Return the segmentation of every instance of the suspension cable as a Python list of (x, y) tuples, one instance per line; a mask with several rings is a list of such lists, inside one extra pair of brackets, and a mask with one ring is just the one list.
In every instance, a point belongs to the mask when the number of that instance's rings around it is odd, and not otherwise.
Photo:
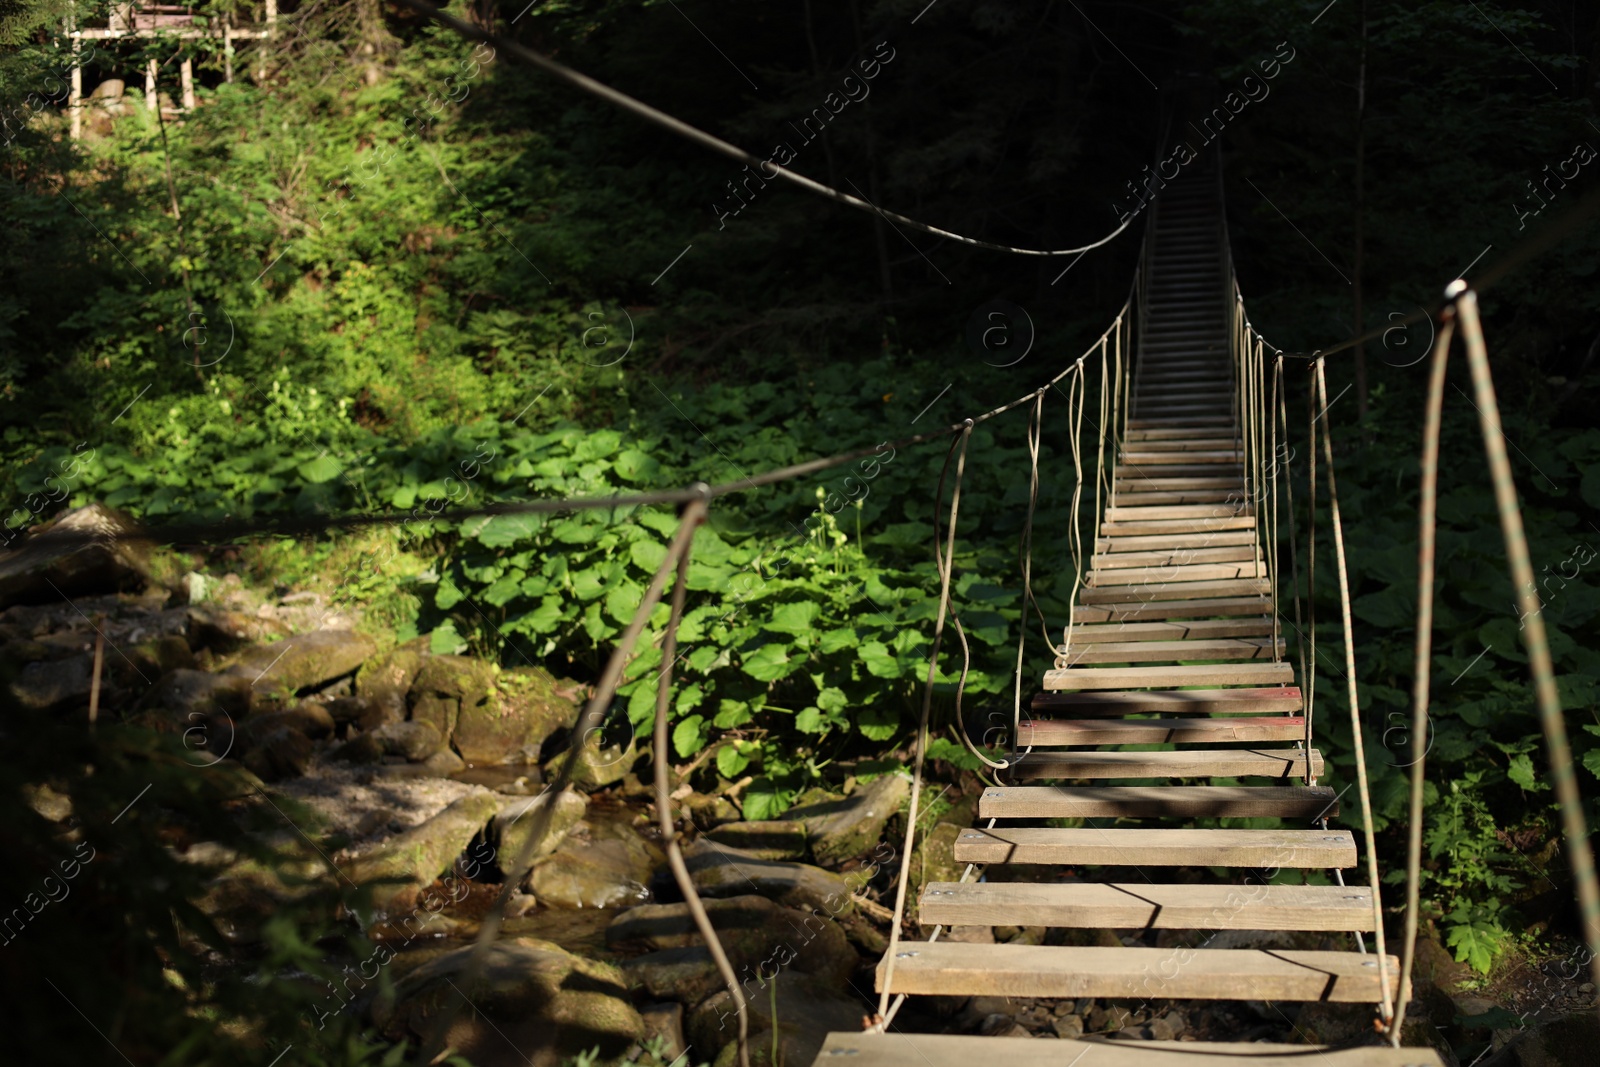
[[(1357, 689), (1354, 642), (1347, 567), (1340, 509), (1335, 479), (1324, 365), (1320, 360), (1313, 364), (1316, 381), (1316, 394), (1323, 405), (1320, 418), (1330, 497), (1330, 516), (1335, 551), (1345, 651), (1348, 697), (1358, 783), (1365, 832), (1366, 864), (1375, 922), (1376, 955), (1382, 1000), (1382, 1018), (1386, 1025), (1394, 1016), (1388, 977), (1388, 967), (1376, 851), (1376, 842)], [(1312, 757), (1308, 750), (1306, 756), (1308, 767)]]
[(1455, 326), (1453, 310), (1448, 308), (1439, 329), (1430, 370), (1424, 423), (1419, 510), (1417, 615), (1415, 641), (1409, 809), (1406, 910), (1398, 997), (1390, 1044), (1399, 1047), (1412, 987), (1412, 972), (1419, 921), (1421, 863), (1424, 817), (1424, 777), (1430, 686), (1434, 594), (1438, 466), (1443, 395), (1449, 351)]

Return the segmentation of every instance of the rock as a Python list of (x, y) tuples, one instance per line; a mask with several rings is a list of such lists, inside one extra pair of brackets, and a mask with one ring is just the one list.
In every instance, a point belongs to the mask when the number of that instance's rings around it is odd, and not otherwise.
[(681, 1004), (672, 1001), (641, 1006), (639, 1012), (645, 1028), (643, 1042), (648, 1049), (652, 1047), (657, 1061), (662, 1064), (672, 1064), (687, 1051), (683, 1022), (684, 1011)]
[(1595, 1051), (1600, 1045), (1600, 1022), (1592, 1010), (1573, 1014), (1524, 1030), (1493, 1055), (1480, 1061), (1480, 1067), (1561, 1067), (1594, 1062)]
[(811, 850), (818, 864), (834, 866), (863, 855), (879, 842), (888, 819), (896, 814), (909, 797), (910, 779), (902, 774), (889, 774), (876, 779), (845, 799), (793, 808), (783, 814), (783, 819), (802, 822), (810, 839)]
[[(789, 968), (813, 976), (827, 986), (843, 992), (860, 961), (841, 928), (826, 916), (783, 907), (761, 896), (745, 895), (704, 901), (707, 915), (737, 975), (742, 976)], [(700, 947), (699, 956), (711, 960), (686, 903), (636, 906), (613, 920), (606, 930), (607, 944), (637, 944), (660, 950)]]
[(348, 630), (321, 630), (286, 638), (282, 641), (253, 647), (243, 651), (226, 672), (247, 677), (257, 689), (294, 692), (315, 688), (355, 671), (376, 649), (375, 641), (363, 634)]
[(681, 801), (681, 806), (678, 810), (686, 811), (694, 825), (702, 831), (706, 831), (726, 823), (740, 821), (742, 816), (739, 810), (733, 803), (723, 796), (691, 793)]
[(1071, 1040), (1080, 1037), (1084, 1031), (1084, 1023), (1082, 1017), (1074, 1014), (1070, 1014), (1054, 1019), (1051, 1024), (1051, 1028), (1058, 1038)]
[[(502, 872), (509, 875), (509, 868), (515, 864), (525, 848), (532, 848), (524, 862), (537, 862), (553, 853), (566, 835), (586, 814), (589, 802), (583, 794), (568, 790), (558, 795), (548, 792), (527, 799), (519, 798), (503, 804), (490, 824), (490, 840), (497, 853), (496, 862)], [(552, 810), (541, 818), (540, 811), (552, 805), (551, 796), (557, 796)], [(529, 837), (535, 833), (539, 835), (537, 843), (529, 846)]]
[(332, 889), (328, 861), (306, 846), (291, 841), (280, 865), (270, 866), (253, 859), (241, 859), (231, 850), (215, 843), (205, 842), (190, 847), (183, 857), (186, 862), (212, 868), (217, 872), (196, 906), (211, 919), (223, 936), (236, 945), (259, 942), (264, 923), (289, 903), (301, 902)]
[(356, 700), (363, 702), (364, 712), (350, 717), (365, 731), (387, 722), (405, 721), (407, 715), (407, 696), (420, 670), (426, 654), (421, 643), (413, 642), (394, 649), (363, 664), (355, 678)]
[(375, 764), (382, 761), (384, 754), (384, 746), (379, 739), (369, 732), (357, 735), (331, 751), (328, 755), (328, 759), (359, 764)]
[(346, 877), (358, 884), (386, 880), (373, 888), (373, 906), (378, 912), (391, 914), (414, 907), (418, 894), (449, 868), (471, 841), (495, 816), (499, 808), (499, 798), (486, 791), (463, 796), (423, 823), (358, 856), (345, 867)]
[(314, 749), (311, 740), (294, 726), (282, 725), (256, 737), (241, 758), (246, 767), (264, 781), (272, 781), (304, 775), (310, 764)]
[(288, 628), (277, 620), (248, 615), (241, 612), (215, 605), (191, 606), (187, 610), (187, 641), (191, 648), (225, 654), (231, 653), (250, 644), (288, 635)]
[(934, 882), (959, 882), (966, 865), (954, 859), (954, 846), (958, 836), (968, 827), (941, 821), (915, 843), (909, 875), (908, 899), (919, 899), (924, 885)]
[(1493, 1001), (1485, 998), (1473, 996), (1461, 996), (1452, 998), (1457, 1014), (1465, 1018), (1485, 1015), (1495, 1010), (1499, 1006)]
[[(579, 749), (579, 757), (570, 777), (571, 784), (586, 791), (592, 791), (620, 781), (630, 770), (642, 751), (633, 745), (631, 739), (626, 747), (617, 744), (601, 748), (599, 733), (591, 733)], [(543, 767), (548, 780), (554, 780), (573, 753), (570, 749), (550, 759)]]
[(739, 848), (762, 859), (779, 860), (803, 860), (809, 857), (808, 830), (803, 823), (779, 820), (758, 822), (736, 822), (723, 824), (707, 832), (706, 836), (717, 843)]
[(327, 709), (338, 726), (353, 726), (363, 731), (369, 731), (387, 723), (404, 721), (405, 710), (402, 702), (397, 713), (393, 713), (389, 707), (360, 695), (327, 698), (320, 701)]
[(718, 992), (726, 990), (725, 981), (708, 951), (702, 945), (658, 950), (625, 960), (620, 966), (630, 989), (642, 990), (649, 997), (676, 1000), (689, 1004), (697, 1004)]
[(465, 760), (473, 764), (515, 761), (537, 762), (543, 742), (558, 730), (569, 729), (576, 723), (580, 708), (569, 695), (576, 683), (559, 683), (550, 673), (536, 668), (501, 671), (483, 701), (474, 704), (462, 699), (452, 743)]
[(1372, 1032), (1371, 1022), (1373, 1014), (1371, 1005), (1340, 1003), (1311, 1002), (1303, 1005), (1295, 1018), (1295, 1029), (1304, 1035), (1303, 1040), (1320, 1044), (1340, 1044), (1352, 1042)]
[(592, 827), (580, 822), (549, 858), (534, 868), (524, 885), (545, 905), (555, 907), (615, 907), (641, 903), (651, 897), (647, 887), (654, 869), (664, 859), (660, 850), (626, 826), (610, 823)]
[[(753, 979), (742, 984), (749, 1017), (749, 1046), (751, 1067), (780, 1067), (813, 1063), (828, 1032), (859, 1032), (865, 1011), (861, 1001), (821, 988), (809, 976), (784, 971), (768, 980)], [(687, 1029), (691, 1045), (698, 1050), (722, 1048), (714, 1064), (723, 1067), (736, 1063), (738, 1015), (730, 994), (724, 989), (690, 1012)], [(778, 1037), (778, 1063), (771, 1061), (774, 996), (776, 1001), (776, 1029)]]
[(196, 661), (187, 643), (180, 635), (171, 634), (142, 641), (128, 650), (128, 658), (143, 678), (154, 681), (175, 670), (196, 668)]
[(392, 1040), (426, 1036), (439, 1012), (463, 998), (472, 1006), (459, 1011), (447, 1036), (448, 1045), (479, 1067), (557, 1067), (560, 1061), (598, 1046), (603, 1056), (616, 1057), (645, 1035), (645, 1023), (630, 1002), (620, 973), (612, 966), (570, 954), (553, 943), (526, 937), (494, 943), (478, 976), (467, 985), (466, 963), (472, 949), (464, 948), (433, 958), (399, 980), (392, 994), (375, 999), (372, 1020)]
[(43, 604), (69, 598), (142, 590), (149, 581), (144, 547), (133, 541), (110, 541), (109, 536), (137, 531), (137, 524), (127, 515), (96, 503), (69, 511), (46, 526), (36, 528), (13, 550), (0, 553), (0, 610), (15, 604)]
[(855, 909), (850, 885), (843, 877), (811, 865), (761, 859), (741, 850), (699, 839), (684, 850), (684, 858), (694, 884), (702, 894), (717, 897), (742, 895), (753, 891), (785, 905), (807, 911), (820, 910), (833, 917), (847, 916)]
[(191, 715), (208, 716), (220, 711), (228, 716), (242, 719), (250, 709), (252, 694), (249, 679), (233, 674), (213, 674), (202, 671), (178, 669), (162, 677), (141, 701), (141, 708), (165, 711), (173, 722), (187, 728)]
[(243, 749), (247, 751), (257, 743), (258, 739), (283, 726), (292, 727), (311, 739), (321, 739), (330, 736), (334, 729), (334, 722), (326, 708), (317, 703), (306, 701), (291, 708), (249, 716), (239, 727), (237, 732)]
[[(11, 700), (18, 709), (40, 713), (52, 713), (73, 710), (86, 709), (92, 685), (93, 663), (92, 653), (68, 658), (26, 663), (12, 678), (7, 689)], [(102, 675), (102, 700), (106, 695), (105, 689), (108, 679)]]
[(1166, 1041), (1173, 1040), (1186, 1029), (1186, 1025), (1182, 1017), (1174, 1012), (1152, 1020), (1148, 1025), (1151, 1038), (1155, 1040)]
[(424, 658), (407, 697), (411, 720), (430, 722), (447, 741), (452, 737), (463, 705), (474, 708), (488, 701), (493, 688), (497, 669), (494, 664), (469, 657), (449, 655), (435, 655)]
[(412, 762), (421, 762), (440, 750), (444, 742), (438, 731), (431, 723), (424, 721), (410, 721), (385, 724), (374, 729), (369, 735), (380, 747), (384, 755), (401, 756)]
[(73, 804), (70, 795), (59, 792), (46, 783), (23, 783), (22, 790), (25, 801), (38, 815), (52, 822), (62, 822), (73, 814)]

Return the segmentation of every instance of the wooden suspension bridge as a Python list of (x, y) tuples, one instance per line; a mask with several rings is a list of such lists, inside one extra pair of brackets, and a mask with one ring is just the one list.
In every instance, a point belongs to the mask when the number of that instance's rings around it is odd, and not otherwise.
[[(1109, 486), (1063, 645), (1015, 739), (1000, 785), (982, 791), (976, 825), (958, 835), (954, 854), (970, 877), (924, 885), (915, 918), (936, 935), (926, 943), (895, 939), (876, 970), (880, 997), (915, 995), (1368, 1003), (1389, 1020), (1400, 989), (1400, 960), (1383, 954), (1376, 878), (1343, 880), (1359, 859), (1352, 832), (1328, 827), (1345, 791), (1318, 784), (1325, 765), (1312, 732), (1311, 703), (1287, 657), (1276, 587), (1275, 516), (1264, 420), (1251, 414), (1271, 405), (1261, 344), (1246, 323), (1231, 274), (1216, 166), (1202, 162), (1155, 203), (1136, 296), (1113, 338), (1133, 358), (1107, 383), (1115, 402), (1101, 407), (1111, 472), (1095, 472)], [(1443, 1062), (1430, 1049), (1104, 1040), (1049, 1041), (901, 1033), (882, 1022), (867, 1033), (829, 1034), (817, 1064), (854, 1056), (897, 1067), (944, 1067), (985, 1057), (1010, 1064), (1195, 1065), (1233, 1056), (1266, 1065), (1314, 1062), (1327, 1067), (1420, 1067)], [(1139, 932), (1124, 945), (980, 944), (938, 939), (943, 927), (1001, 925)], [(1345, 943), (1336, 949), (1235, 948), (1139, 943), (1169, 931), (1274, 931)], [(1031, 880), (1040, 867), (1126, 871), (1114, 881)], [(1237, 828), (1236, 823), (1266, 817), (1280, 819), (1285, 829)], [(1318, 885), (1284, 880), (1289, 871), (1324, 871)]]

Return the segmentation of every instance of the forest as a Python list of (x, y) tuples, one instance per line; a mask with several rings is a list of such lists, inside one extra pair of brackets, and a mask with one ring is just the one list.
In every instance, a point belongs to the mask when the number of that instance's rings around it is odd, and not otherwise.
[[(136, 1065), (611, 1064), (806, 1067), (828, 1035), (882, 1012), (873, 972), (886, 949), (934, 934), (915, 909), (927, 885), (965, 880), (959, 845), (1082, 605), (1097, 532), (1115, 349), (1167, 183), (1213, 181), (1225, 212), (1227, 263), (1264, 352), (1272, 562), (1287, 661), (1315, 700), (1314, 746), (1361, 858), (1336, 884), (1381, 877), (1379, 936), (1398, 957), (1406, 926), (1412, 770), (1425, 755), (1413, 1000), (1401, 1037), (1452, 1064), (1589, 1064), (1600, 1030), (1571, 826), (1600, 819), (1600, 227), (1600, 9), (1571, 0), (637, 0), (430, 1), (199, 0), (191, 6), (0, 0), (0, 733), (0, 962), (11, 1063)], [(1360, 1044), (1373, 1005), (1092, 996), (955, 996), (910, 997), (893, 1025), (909, 1033)], [(1413, 727), (1428, 360), (1455, 278), (1474, 285), (1533, 581), (1513, 580), (1475, 384), (1460, 346), (1444, 380), (1425, 735)], [(1168, 931), (1061, 929), (1020, 921), (971, 936), (983, 944), (1170, 948)], [(1552, 765), (1529, 615), (1537, 615), (1571, 752)], [(1330, 886), (1338, 872), (1262, 864), (1262, 882)], [(1140, 881), (1143, 869), (1089, 861), (1068, 879)], [(606, 97), (533, 62), (542, 56), (626, 97)], [(44, 558), (62, 530), (111, 536)], [(1276, 831), (1293, 820), (1262, 816), (1227, 825)], [(703, 907), (673, 874), (680, 848)], [(696, 934), (707, 912), (728, 959)], [(818, 915), (815, 936), (771, 931)]]

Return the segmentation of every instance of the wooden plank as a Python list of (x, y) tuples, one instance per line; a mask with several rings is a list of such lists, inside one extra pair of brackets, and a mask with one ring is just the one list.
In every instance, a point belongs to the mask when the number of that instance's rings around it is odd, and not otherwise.
[(1228, 619), (1157, 621), (1138, 623), (1084, 624), (1071, 628), (1070, 643), (1075, 646), (1086, 643), (1148, 641), (1174, 641), (1271, 635), (1272, 619), (1264, 616)]
[(1243, 483), (1239, 475), (1216, 472), (1206, 476), (1162, 477), (1151, 477), (1140, 471), (1124, 479), (1115, 480), (1114, 485), (1118, 493), (1131, 492), (1205, 489), (1243, 489)]
[(1218, 562), (1186, 565), (1172, 564), (1120, 569), (1096, 570), (1091, 572), (1089, 587), (1102, 588), (1121, 586), (1157, 586), (1170, 582), (1206, 581), (1263, 578), (1267, 576), (1264, 561), (1252, 560), (1239, 562)]
[(1226, 638), (1159, 641), (1102, 642), (1071, 646), (1063, 665), (1058, 656), (1058, 665), (1069, 668), (1087, 664), (1107, 664), (1169, 662), (1226, 661), (1234, 662), (1283, 659), (1285, 647), (1281, 639), (1275, 644), (1268, 638)]
[(1257, 542), (1254, 529), (1216, 530), (1193, 534), (1118, 535), (1098, 538), (1095, 547), (1097, 553), (1108, 553), (1238, 545), (1253, 545)]
[(1227, 473), (1231, 470), (1229, 465), (1206, 464), (1194, 464), (1168, 462), (1158, 464), (1130, 465), (1118, 464), (1113, 468), (1114, 478), (1121, 479), (1137, 477), (1166, 478), (1205, 477)]
[(1273, 610), (1270, 597), (1250, 597), (1218, 598), (1187, 600), (1133, 601), (1075, 606), (1072, 616), (1072, 624), (1099, 623), (1160, 619), (1201, 618), (1219, 616), (1256, 615)]
[(1128, 430), (1125, 439), (1129, 441), (1155, 441), (1171, 439), (1185, 439), (1198, 436), (1211, 435), (1222, 432), (1213, 427), (1198, 427), (1194, 428), (1182, 427), (1170, 428), (1134, 429)]
[(1128, 430), (1156, 429), (1166, 427), (1213, 427), (1234, 425), (1232, 417), (1216, 416), (1214, 417), (1149, 419), (1129, 418)]
[(1187, 566), (1210, 563), (1252, 561), (1260, 558), (1255, 546), (1222, 546), (1094, 555), (1091, 559), (1091, 570), (1129, 569), (1168, 566)]
[(1284, 885), (1225, 885), (1102, 883), (943, 882), (925, 885), (918, 906), (918, 920), (922, 925), (1033, 926), (1125, 930), (1156, 929), (1370, 931), (1374, 929), (1371, 893), (1367, 887)]
[(1185, 718), (1054, 720), (1021, 720), (1018, 729), (1017, 746), (1083, 746), (1125, 744), (1159, 744), (1299, 741), (1305, 737), (1305, 719), (1301, 716), (1254, 716), (1243, 718)]
[[(1073, 998), (1143, 998), (1295, 1001), (1377, 1002), (1381, 997), (1376, 958), (1356, 952), (1168, 948), (1123, 948), (939, 942), (902, 943), (897, 947), (891, 993)], [(1399, 982), (1399, 962), (1390, 956), (1387, 973), (1393, 994)], [(887, 960), (877, 966), (876, 986), (882, 992)], [(1061, 1042), (1041, 1042), (1057, 1057), (1061, 1056)], [(1149, 1067), (1149, 1054), (1140, 1063)]]
[(1302, 692), (1298, 686), (1288, 685), (1256, 688), (1170, 690), (1164, 691), (1056, 692), (1041, 692), (1034, 695), (1030, 704), (1033, 710), (1077, 717), (1094, 716), (1119, 716), (1133, 714), (1211, 714), (1234, 715), (1255, 712), (1275, 714), (1302, 711)]
[(1255, 516), (1248, 511), (1243, 514), (1181, 519), (1141, 521), (1102, 522), (1099, 535), (1107, 537), (1200, 533), (1224, 530), (1254, 529), (1256, 522)]
[[(1037, 750), (1021, 757), (1013, 766), (1013, 773), (1022, 778), (1084, 779), (1255, 777), (1280, 778), (1304, 778), (1306, 771), (1305, 751), (1300, 749), (1217, 750), (1144, 751), (1103, 751)], [(1321, 753), (1313, 748), (1310, 761), (1312, 777), (1320, 777), (1323, 765)]]
[(1221, 504), (1169, 505), (1143, 505), (1106, 507), (1102, 520), (1108, 524), (1202, 518), (1226, 518), (1240, 516), (1254, 517), (1254, 508), (1238, 502)]
[(979, 818), (1192, 818), (1196, 817), (1239, 818), (1274, 817), (1309, 821), (1339, 815), (1339, 796), (1332, 788), (1317, 786), (1162, 786), (1007, 786), (986, 788), (980, 795)]
[(1281, 830), (1219, 829), (998, 827), (991, 829), (972, 828), (959, 833), (952, 850), (956, 863), (1010, 863), (1117, 866), (1187, 866), (1255, 868), (1342, 869), (1356, 866), (1357, 856), (1353, 835), (1347, 830)]
[(1144, 492), (1130, 493), (1125, 486), (1119, 492), (1122, 505), (1157, 505), (1180, 504), (1216, 504), (1233, 503), (1243, 499), (1242, 487), (1235, 486), (1230, 488), (1157, 492)]
[(1059, 668), (1045, 672), (1043, 687), (1048, 690), (1171, 688), (1191, 686), (1223, 686), (1234, 685), (1255, 687), (1293, 683), (1293, 668), (1288, 663), (1241, 663), (1097, 668)]
[(1226, 437), (1186, 437), (1140, 442), (1136, 450), (1142, 452), (1165, 452), (1222, 451), (1237, 450), (1239, 441)]
[(1031, 1037), (994, 1037), (913, 1033), (896, 1030), (888, 1033), (830, 1032), (811, 1067), (837, 1067), (841, 1064), (870, 1064), (874, 1067), (967, 1067), (988, 1063), (1014, 1067), (1172, 1067), (1221, 1067), (1224, 1058), (1232, 1056), (1252, 1067), (1445, 1067), (1438, 1053), (1431, 1049), (1395, 1049), (1385, 1045), (1345, 1048), (1261, 1043), (1119, 1040), (1090, 1037), (1080, 1040), (1041, 1040)]
[(1255, 594), (1271, 594), (1271, 581), (1265, 578), (1235, 579), (1173, 582), (1154, 581), (1137, 585), (1100, 587), (1087, 587), (1080, 590), (1079, 599), (1083, 605), (1097, 605), (1126, 602), (1158, 602), (1219, 597), (1225, 598)]

